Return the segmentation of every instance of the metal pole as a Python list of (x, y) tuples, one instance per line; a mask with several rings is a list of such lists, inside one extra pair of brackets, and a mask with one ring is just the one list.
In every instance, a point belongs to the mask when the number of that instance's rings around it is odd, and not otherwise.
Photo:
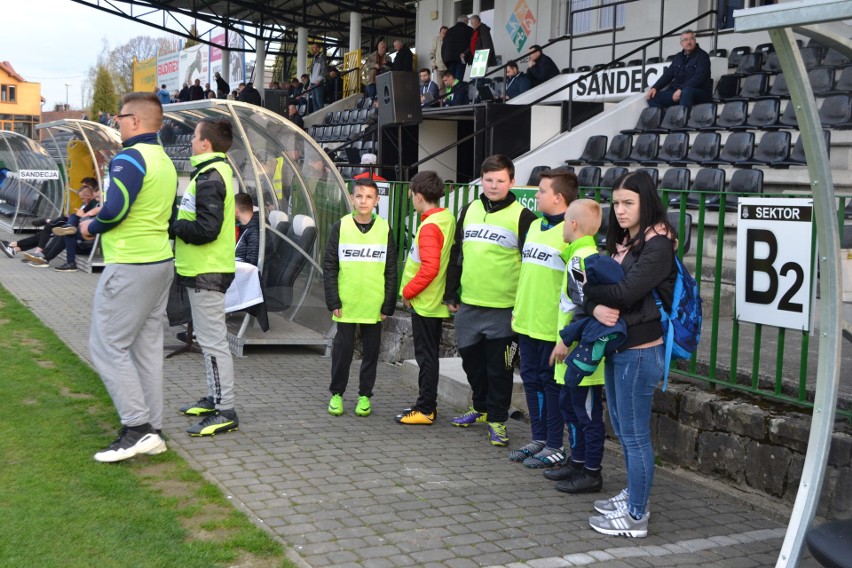
[(785, 75), (796, 114), (807, 162), (817, 222), (817, 238), (821, 299), (819, 309), (819, 343), (817, 377), (809, 442), (798, 490), (787, 532), (775, 567), (798, 566), (803, 550), (805, 535), (814, 518), (820, 495), (831, 441), (839, 382), (842, 309), (839, 240), (839, 231), (835, 220), (834, 190), (826, 147), (812, 90), (807, 79), (807, 73), (791, 30), (787, 28), (772, 28), (769, 33)]

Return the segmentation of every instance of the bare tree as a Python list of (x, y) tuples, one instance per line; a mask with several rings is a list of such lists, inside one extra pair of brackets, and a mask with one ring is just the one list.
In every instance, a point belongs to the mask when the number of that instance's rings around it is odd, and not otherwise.
[(131, 39), (126, 43), (109, 51), (109, 63), (117, 91), (120, 95), (132, 92), (133, 88), (133, 60), (141, 61), (156, 56), (159, 48), (167, 45), (167, 38), (154, 38), (146, 36), (138, 36)]

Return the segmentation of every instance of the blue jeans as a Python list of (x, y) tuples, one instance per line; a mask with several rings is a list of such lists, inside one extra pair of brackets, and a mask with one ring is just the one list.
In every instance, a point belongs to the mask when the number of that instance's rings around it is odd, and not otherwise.
[(675, 103), (672, 98), (674, 93), (677, 89), (669, 88), (658, 91), (655, 96), (648, 101), (649, 106), (653, 107), (666, 108), (677, 104), (690, 107), (694, 105), (708, 102), (712, 102), (712, 95), (703, 89), (689, 88), (685, 87), (681, 89), (681, 96), (679, 102)]
[(569, 426), (571, 442), (570, 453), (571, 461), (578, 463), (584, 463), (586, 468), (596, 470), (601, 468), (605, 437), (605, 426), (603, 418), (602, 385), (572, 387), (563, 386), (560, 393), (559, 405)]
[(605, 388), (609, 413), (613, 429), (622, 446), (627, 471), (628, 511), (636, 518), (644, 515), (653, 481), (655, 467), (650, 428), (652, 405), (654, 392), (663, 375), (664, 368), (665, 346), (661, 345), (640, 349), (629, 349), (605, 358)]
[(323, 108), (324, 104), (324, 96), (325, 88), (323, 84), (315, 85), (311, 91), (311, 112), (315, 112)]
[(366, 93), (368, 98), (375, 99), (377, 94), (377, 87), (375, 83), (371, 84), (368, 84), (367, 87)]
[(563, 447), (563, 438), (564, 424), (559, 405), (560, 387), (554, 380), (554, 369), (548, 362), (555, 343), (536, 339), (519, 333), (520, 370), (530, 417), (532, 440), (545, 441), (548, 448), (557, 449)]

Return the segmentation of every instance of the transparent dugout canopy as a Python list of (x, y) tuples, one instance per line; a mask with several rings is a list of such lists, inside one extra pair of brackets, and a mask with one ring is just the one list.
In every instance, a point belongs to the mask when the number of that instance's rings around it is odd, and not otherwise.
[(0, 223), (16, 233), (26, 228), (32, 228), (31, 221), (37, 218), (55, 216), (62, 211), (64, 187), (62, 174), (56, 163), (42, 146), (28, 137), (9, 131), (0, 131)]
[(209, 99), (202, 101), (164, 105), (165, 118), (160, 138), (167, 153), (175, 163), (179, 178), (178, 193), (182, 193), (189, 183), (193, 168), (190, 162), (191, 142), (196, 125), (204, 117), (227, 119), (232, 123), (234, 140), (227, 156), (234, 171), (234, 192), (249, 194), (257, 210), (262, 227), (258, 266), (260, 270), (266, 307), (269, 314), (270, 330), (267, 334), (254, 333), (247, 315), (236, 331), (229, 320), (233, 349), (240, 355), (244, 344), (318, 344), (328, 347), (333, 326), (324, 298), (321, 267), (324, 248), (332, 225), (351, 210), (347, 186), (329, 156), (306, 132), (283, 117), (260, 107), (230, 100)]
[(119, 133), (114, 129), (97, 122), (73, 119), (64, 119), (38, 125), (36, 129), (40, 135), (42, 144), (59, 166), (62, 172), (64, 185), (66, 189), (61, 209), (66, 214), (74, 211), (82, 204), (76, 192), (81, 185), (83, 178), (90, 177), (97, 178), (100, 189), (105, 189), (110, 161), (121, 149), (121, 141)]

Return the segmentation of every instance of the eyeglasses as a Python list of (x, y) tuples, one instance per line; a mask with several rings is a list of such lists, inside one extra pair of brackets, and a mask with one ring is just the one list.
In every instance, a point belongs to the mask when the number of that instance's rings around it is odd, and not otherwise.
[(128, 114), (117, 114), (115, 118), (119, 120), (120, 120), (127, 117), (135, 117), (135, 114), (131, 113), (126, 113)]

